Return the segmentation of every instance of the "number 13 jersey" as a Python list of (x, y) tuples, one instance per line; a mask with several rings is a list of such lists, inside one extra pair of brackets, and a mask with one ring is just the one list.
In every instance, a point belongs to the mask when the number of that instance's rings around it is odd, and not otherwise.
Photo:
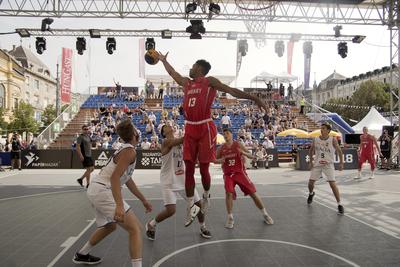
[(216, 94), (216, 90), (209, 85), (209, 80), (205, 77), (199, 77), (194, 80), (189, 80), (186, 84), (184, 90), (183, 108), (184, 110), (185, 119), (192, 122), (196, 122), (204, 120), (211, 118), (211, 107), (215, 98)]

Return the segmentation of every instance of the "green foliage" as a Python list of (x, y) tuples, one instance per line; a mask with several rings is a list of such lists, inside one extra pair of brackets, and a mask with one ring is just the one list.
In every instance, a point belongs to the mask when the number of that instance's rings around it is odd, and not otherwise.
[(8, 123), (4, 120), (4, 109), (2, 108), (0, 108), (0, 127), (2, 131), (2, 133), (8, 132), (7, 131), (8, 127)]
[(10, 131), (16, 131), (20, 133), (24, 132), (24, 131), (28, 132), (32, 132), (33, 134), (37, 134), (38, 128), (39, 130), (38, 124), (34, 118), (34, 110), (33, 106), (28, 103), (21, 101), (18, 106), (18, 108), (13, 111), (13, 119), (10, 123), (8, 129)]
[(350, 120), (351, 119), (359, 121), (369, 112), (370, 107), (374, 106), (378, 108), (380, 112), (389, 111), (390, 107), (389, 98), (390, 97), (387, 89), (387, 85), (381, 82), (370, 80), (365, 82), (360, 85), (359, 89), (355, 91), (351, 98), (347, 99), (331, 99), (325, 103), (327, 104), (322, 105), (323, 108), (333, 112), (337, 113), (343, 117), (347, 122), (351, 123)]
[(54, 105), (51, 104), (47, 106), (43, 112), (41, 118), (42, 118), (43, 126), (43, 127), (47, 127), (51, 122), (53, 122), (56, 117), (56, 110), (54, 106)]

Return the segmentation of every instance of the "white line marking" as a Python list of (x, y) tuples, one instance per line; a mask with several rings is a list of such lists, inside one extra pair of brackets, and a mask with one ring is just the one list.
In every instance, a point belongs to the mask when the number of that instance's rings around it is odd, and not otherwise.
[[(300, 198), (298, 197), (304, 198), (305, 195), (282, 195), (280, 196), (258, 196), (261, 198)], [(225, 199), (225, 195), (224, 197), (211, 197), (211, 200), (223, 200)], [(248, 196), (237, 196), (237, 199), (250, 199), (250, 197)], [(124, 198), (124, 200), (129, 201), (136, 201), (139, 199), (133, 198)], [(163, 200), (163, 198), (147, 198), (147, 200), (154, 200), (152, 201), (159, 200)], [(179, 196), (178, 199), (180, 200), (184, 199), (183, 198)]]
[(90, 223), (77, 235), (79, 236), (71, 237), (69, 237), (65, 242), (64, 240), (63, 244), (59, 246), (64, 248), (47, 266), (47, 267), (51, 267), (55, 265), (60, 258), (72, 247), (77, 240), (79, 240), (82, 235), (95, 223), (95, 219), (89, 220)]
[(263, 242), (278, 243), (282, 244), (295, 246), (305, 248), (312, 250), (331, 256), (344, 262), (352, 266), (360, 267), (357, 264), (340, 256), (330, 252), (324, 250), (309, 246), (296, 243), (277, 240), (263, 239), (230, 239), (228, 240), (220, 240), (201, 243), (190, 246), (177, 250), (170, 254), (162, 258), (153, 265), (153, 267), (159, 267), (159, 266), (170, 258), (180, 253), (193, 248), (209, 245), (227, 242)]
[[(376, 230), (386, 234), (397, 239), (400, 239), (400, 237), (395, 234), (394, 235), (392, 231), (389, 231), (380, 227), (372, 225), (366, 222), (345, 213), (343, 216), (345, 216), (353, 220), (363, 224), (372, 228)], [(336, 211), (336, 209), (329, 206), (318, 201), (314, 200), (313, 202), (315, 202), (319, 204), (320, 205), (332, 210)]]
[(4, 201), (9, 200), (18, 199), (31, 197), (42, 196), (55, 194), (62, 193), (74, 192), (83, 191), (82, 189), (76, 189), (74, 190), (70, 190), (60, 191), (44, 193), (28, 195), (15, 197), (5, 198), (0, 199), (0, 201)]
[(17, 174), (21, 174), (17, 172), (13, 172), (15, 173), (7, 174), (5, 175), (0, 177), (0, 179), (6, 178), (17, 175)]

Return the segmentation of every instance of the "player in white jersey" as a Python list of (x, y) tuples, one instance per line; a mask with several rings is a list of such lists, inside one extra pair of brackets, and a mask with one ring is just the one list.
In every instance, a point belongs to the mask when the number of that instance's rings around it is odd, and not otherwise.
[(134, 147), (138, 142), (139, 136), (137, 131), (132, 124), (130, 120), (125, 120), (118, 124), (116, 129), (119, 136), (125, 142), (113, 155), (102, 169), (99, 174), (93, 177), (91, 181), (91, 185), (88, 189), (87, 194), (90, 201), (95, 209), (97, 228), (85, 245), (75, 254), (73, 262), (77, 264), (96, 264), (101, 262), (101, 258), (93, 256), (89, 254), (93, 246), (97, 244), (116, 229), (117, 223), (129, 233), (129, 249), (131, 261), (133, 267), (142, 267), (142, 245), (141, 224), (127, 203), (122, 198), (121, 188), (124, 183), (131, 193), (137, 197), (141, 201), (147, 212), (151, 211), (152, 207), (139, 190), (131, 177), (136, 164), (136, 152)]
[[(165, 208), (146, 224), (146, 234), (149, 240), (155, 240), (156, 224), (174, 215), (176, 211), (176, 207), (177, 197), (180, 196), (188, 201), (185, 191), (185, 166), (183, 160), (183, 152), (182, 150), (183, 138), (174, 138), (174, 128), (166, 124), (161, 129), (161, 134), (164, 139), (161, 146), (162, 160), (162, 164), (160, 174), (160, 181), (162, 188), (163, 199)], [(200, 231), (201, 236), (205, 238), (211, 238), (211, 232), (206, 228), (205, 221), (205, 215), (200, 211), (201, 207), (201, 201), (197, 189), (194, 192), (194, 204), (191, 208), (190, 214), (186, 221), (185, 226), (189, 226), (197, 215), (197, 217), (201, 226)]]
[[(311, 173), (308, 185), (309, 193), (307, 201), (308, 204), (311, 204), (315, 195), (314, 188), (315, 181), (319, 179), (324, 173), (329, 184), (336, 199), (338, 206), (338, 214), (343, 215), (344, 213), (344, 209), (340, 201), (340, 196), (338, 188), (336, 184), (335, 177), (334, 161), (335, 157), (335, 149), (340, 161), (339, 170), (342, 171), (343, 169), (343, 155), (342, 151), (339, 146), (337, 140), (329, 135), (331, 130), (331, 126), (327, 123), (323, 123), (321, 126), (321, 135), (313, 140), (312, 145), (310, 149), (310, 157)], [(315, 158), (313, 164), (313, 157), (315, 153)]]

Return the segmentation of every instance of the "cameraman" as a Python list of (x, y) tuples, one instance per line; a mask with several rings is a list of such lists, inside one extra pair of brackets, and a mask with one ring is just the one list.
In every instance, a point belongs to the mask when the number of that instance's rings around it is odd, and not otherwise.
[(385, 169), (390, 170), (391, 160), (391, 146), (392, 138), (389, 134), (387, 129), (384, 129), (382, 134), (379, 138), (378, 141), (380, 141), (380, 148), (383, 156), (381, 162), (381, 169)]
[(11, 140), (11, 165), (12, 171), (15, 167), (17, 162), (18, 169), (21, 170), (21, 150), (22, 146), (17, 133), (15, 131), (14, 133)]

